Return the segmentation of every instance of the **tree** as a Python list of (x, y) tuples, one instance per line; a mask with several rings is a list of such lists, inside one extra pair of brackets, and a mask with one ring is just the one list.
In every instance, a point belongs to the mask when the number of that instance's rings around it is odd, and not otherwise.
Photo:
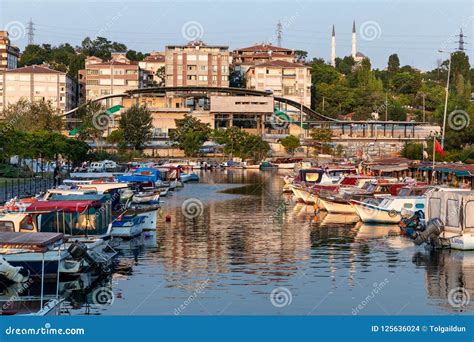
[(207, 141), (211, 131), (210, 125), (206, 123), (202, 123), (200, 120), (188, 114), (185, 114), (183, 119), (175, 119), (176, 129), (170, 133), (170, 138), (174, 143), (174, 145), (183, 150), (186, 156), (192, 157), (197, 155), (203, 143)]
[(328, 83), (328, 84), (336, 82), (340, 76), (336, 69), (330, 65), (326, 64), (323, 59), (314, 59), (310, 66), (311, 68), (312, 84), (316, 86), (320, 83)]
[(293, 155), (295, 151), (299, 146), (300, 148), (300, 139), (293, 135), (288, 135), (288, 136), (280, 140), (281, 145), (285, 148), (285, 150), (288, 154)]
[(119, 123), (119, 127), (123, 132), (123, 136), (126, 143), (132, 146), (134, 150), (142, 150), (146, 142), (151, 138), (152, 118), (150, 113), (146, 106), (133, 105), (122, 113)]
[(399, 58), (397, 54), (393, 54), (389, 56), (388, 61), (387, 70), (390, 74), (394, 74), (398, 72), (400, 68), (400, 63)]
[(212, 138), (219, 144), (224, 145), (224, 152), (232, 157), (239, 157), (243, 159), (247, 159), (251, 158), (255, 161), (260, 161), (265, 157), (270, 149), (270, 145), (259, 136), (248, 133), (237, 127), (234, 126), (227, 129), (220, 129), (212, 132)]
[(95, 144), (98, 149), (100, 149), (103, 136), (109, 125), (111, 120), (110, 116), (105, 112), (105, 107), (101, 103), (97, 102), (88, 101), (80, 106), (76, 113), (77, 117), (81, 120), (81, 124), (78, 128), (78, 139), (84, 141), (88, 141), (92, 140)]
[(389, 120), (398, 121), (406, 121), (407, 119), (407, 114), (406, 109), (402, 107), (399, 103), (393, 102), (395, 103), (391, 103), (388, 107), (388, 116)]
[(403, 148), (401, 152), (401, 155), (406, 158), (414, 160), (422, 160), (423, 158), (423, 145), (418, 143), (406, 143)]
[(303, 50), (295, 50), (295, 56), (297, 61), (301, 63), (303, 63), (305, 62), (308, 55), (308, 52)]
[(161, 87), (165, 86), (165, 81), (166, 77), (165, 68), (163, 65), (162, 67), (158, 68), (155, 74), (159, 80), (157, 86)]
[(355, 62), (354, 58), (351, 56), (346, 56), (341, 59), (342, 58), (336, 58), (336, 70), (345, 75), (347, 75), (351, 74), (356, 63)]
[(320, 146), (320, 150), (321, 152), (326, 148), (327, 148), (328, 144), (332, 139), (332, 132), (330, 129), (326, 128), (316, 128), (312, 130), (311, 129), (310, 135), (311, 139), (317, 144)]
[(17, 130), (30, 131), (40, 130), (53, 131), (61, 131), (63, 127), (63, 121), (59, 114), (59, 110), (54, 108), (53, 107), (51, 102), (39, 101), (35, 101), (31, 102), (23, 98), (14, 104), (10, 104), (4, 109), (3, 114), (6, 124), (12, 126)]
[(108, 143), (117, 145), (118, 149), (122, 150), (126, 148), (127, 144), (125, 140), (124, 131), (121, 129), (117, 129), (113, 131), (105, 138)]

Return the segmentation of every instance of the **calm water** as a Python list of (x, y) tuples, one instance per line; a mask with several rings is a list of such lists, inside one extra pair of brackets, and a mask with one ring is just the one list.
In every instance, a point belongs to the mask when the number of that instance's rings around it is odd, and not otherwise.
[[(388, 315), (474, 313), (472, 303), (460, 308), (451, 306), (448, 299), (451, 289), (458, 290), (450, 295), (456, 300), (456, 294), (463, 293), (474, 299), (474, 253), (449, 251), (431, 252), (398, 235), (398, 226), (369, 226), (355, 222), (356, 218), (352, 216), (321, 214), (315, 217), (312, 207), (294, 203), (289, 197), (281, 193), (283, 183), (282, 174), (249, 170), (200, 172), (201, 184), (189, 184), (165, 198), (163, 205), (163, 216), (159, 221), (156, 236), (150, 236), (124, 244), (116, 274), (107, 280), (82, 279), (62, 284), (61, 292), (67, 300), (68, 313), (74, 314), (117, 315), (260, 315), (264, 314), (307, 315)], [(192, 205), (188, 212), (182, 210), (183, 202)], [(165, 222), (165, 215), (171, 216), (171, 222)], [(188, 218), (194, 212), (197, 218)]]

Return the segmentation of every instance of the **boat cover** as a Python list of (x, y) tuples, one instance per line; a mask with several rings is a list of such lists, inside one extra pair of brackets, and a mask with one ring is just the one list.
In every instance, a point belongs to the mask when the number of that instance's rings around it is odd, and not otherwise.
[(94, 200), (70, 200), (72, 201), (64, 200), (53, 200), (51, 201), (39, 201), (34, 203), (25, 209), (28, 211), (61, 211), (71, 213), (79, 212), (83, 212), (89, 208), (98, 208), (102, 205), (100, 201)]
[(43, 252), (47, 251), (52, 245), (56, 243), (64, 240), (64, 235), (61, 233), (46, 233), (36, 232), (32, 233), (20, 232), (0, 232), (0, 247), (15, 248), (25, 248), (32, 249)]
[(466, 230), (474, 230), (474, 191), (437, 191), (428, 194), (427, 196), (426, 219), (429, 220), (435, 218), (439, 218), (443, 223), (447, 232), (460, 233)]

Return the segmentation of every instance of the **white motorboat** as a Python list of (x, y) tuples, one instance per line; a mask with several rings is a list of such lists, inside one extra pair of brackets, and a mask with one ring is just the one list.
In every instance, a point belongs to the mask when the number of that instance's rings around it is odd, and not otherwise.
[(354, 200), (350, 200), (350, 202), (357, 212), (363, 223), (387, 223), (398, 224), (401, 219), (401, 213), (402, 209), (416, 211), (424, 211), (426, 203), (426, 196), (394, 196), (385, 198), (380, 202), (375, 198), (369, 198), (362, 201)]
[(136, 215), (120, 215), (112, 224), (112, 228), (111, 233), (112, 237), (126, 239), (130, 239), (140, 235), (143, 230), (143, 224), (145, 220), (144, 218)]
[(160, 195), (160, 191), (156, 192), (152, 191), (153, 192), (139, 192), (133, 195), (132, 198), (132, 203), (138, 203), (136, 204), (142, 203), (159, 202)]

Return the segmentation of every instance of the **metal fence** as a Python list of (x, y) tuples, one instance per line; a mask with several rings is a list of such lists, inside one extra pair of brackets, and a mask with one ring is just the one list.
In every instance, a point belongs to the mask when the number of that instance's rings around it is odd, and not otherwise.
[(54, 183), (52, 178), (25, 178), (23, 179), (18, 179), (6, 180), (0, 183), (0, 202), (2, 203), (7, 201), (14, 197), (21, 198), (33, 196), (40, 193), (45, 191), (53, 187)]

